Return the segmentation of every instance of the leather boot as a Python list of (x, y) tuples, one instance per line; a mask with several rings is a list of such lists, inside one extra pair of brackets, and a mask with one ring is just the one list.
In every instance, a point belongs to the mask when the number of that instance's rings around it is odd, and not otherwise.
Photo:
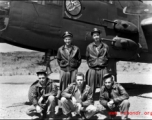
[(55, 116), (59, 116), (63, 115), (63, 113), (62, 108), (59, 108), (57, 114), (56, 112)]
[(72, 120), (72, 115), (73, 114), (69, 113), (65, 116), (65, 119), (63, 120)]

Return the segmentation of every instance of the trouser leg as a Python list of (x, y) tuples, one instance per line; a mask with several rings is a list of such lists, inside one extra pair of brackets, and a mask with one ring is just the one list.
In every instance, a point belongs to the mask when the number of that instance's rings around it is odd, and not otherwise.
[(62, 109), (64, 114), (66, 115), (76, 110), (76, 105), (73, 104), (71, 100), (69, 100), (64, 97), (61, 98)]
[[(66, 75), (67, 75), (65, 71), (61, 70), (60, 71), (60, 83), (59, 88), (61, 92), (67, 87), (67, 82)], [(62, 112), (61, 103), (61, 99), (60, 101), (61, 97), (58, 101), (58, 111), (56, 115), (59, 116), (63, 114)]]
[(77, 69), (70, 72), (70, 80), (71, 80), (69, 84), (73, 83), (74, 82), (75, 82), (77, 72), (79, 71)]
[(83, 113), (86, 119), (87, 118), (88, 119), (95, 115), (97, 112), (97, 107), (93, 105), (88, 105), (90, 106), (87, 106), (83, 112)]
[(56, 100), (54, 96), (49, 96), (47, 102), (47, 113), (50, 113), (51, 111), (51, 114), (54, 114), (55, 112)]
[(119, 110), (121, 114), (121, 118), (123, 119), (127, 119), (128, 117), (128, 113), (130, 105), (129, 101), (127, 100), (123, 100), (119, 106)]
[(87, 83), (91, 88), (93, 95), (93, 100), (94, 98), (95, 93), (96, 83), (95, 85), (96, 81), (96, 71), (93, 69), (89, 69), (87, 72), (87, 76), (86, 77)]
[(41, 117), (42, 115), (40, 111), (39, 114), (36, 110), (36, 107), (34, 105), (30, 106), (30, 107), (26, 112), (27, 115), (32, 116), (37, 116)]
[(106, 107), (100, 104), (98, 104), (97, 107), (97, 112), (98, 112), (107, 116), (109, 116), (109, 111), (108, 107)]
[(30, 106), (30, 107), (26, 112), (27, 115), (32, 116), (36, 113), (36, 109), (35, 106), (31, 105), (33, 106)]
[[(66, 72), (62, 70), (60, 70), (60, 91), (61, 91), (65, 90), (68, 86), (70, 84), (75, 81), (77, 70), (77, 69), (73, 71), (68, 72), (70, 71), (68, 71)], [(61, 103), (59, 99), (59, 109), (58, 111), (60, 111), (56, 114), (58, 115), (62, 114), (61, 104), (60, 103)]]
[(97, 80), (97, 84), (100, 86), (98, 86), (100, 89), (103, 84), (103, 77), (105, 73), (106, 75), (107, 71), (108, 73), (107, 68), (102, 68), (104, 69), (96, 70), (97, 78), (96, 77)]
[(93, 93), (93, 99), (95, 99), (95, 94), (96, 88), (97, 86), (101, 88), (101, 87), (103, 84), (103, 76), (106, 72), (107, 74), (107, 68), (102, 68), (104, 69), (97, 70), (93, 69), (89, 69), (87, 72), (86, 80), (88, 85), (90, 86)]
[(62, 70), (60, 70), (60, 90), (62, 91), (66, 89), (68, 85), (68, 84), (70, 81), (70, 72), (66, 72)]
[(61, 91), (65, 90), (68, 86), (70, 84), (73, 82), (75, 82), (76, 75), (77, 71), (77, 68), (76, 70), (70, 71), (64, 72), (66, 71), (60, 70), (60, 89)]
[(98, 104), (97, 107), (97, 113), (99, 113), (105, 115), (107, 118), (108, 119), (114, 118), (117, 114), (117, 112), (115, 112), (115, 111), (110, 109), (106, 106), (101, 105), (103, 104)]

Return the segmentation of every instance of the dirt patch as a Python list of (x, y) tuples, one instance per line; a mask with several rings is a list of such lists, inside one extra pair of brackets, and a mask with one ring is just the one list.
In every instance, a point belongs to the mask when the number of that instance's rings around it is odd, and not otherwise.
[[(28, 99), (27, 95), (30, 84), (31, 84), (36, 80), (36, 76), (15, 76), (9, 77), (11, 76), (7, 76), (3, 77), (0, 77), (0, 119), (32, 119), (31, 117), (26, 115), (26, 111), (30, 106), (28, 103)], [(151, 107), (152, 105), (152, 101), (150, 97), (145, 98), (141, 96), (149, 96), (149, 92), (150, 94), (152, 91), (150, 88), (149, 91), (141, 92), (140, 93), (138, 89), (129, 88), (129, 90), (127, 87), (127, 91), (128, 91), (130, 95), (130, 99), (129, 100), (131, 104), (130, 108), (130, 112), (140, 112), (140, 115), (136, 115), (130, 114), (129, 117), (131, 119), (152, 119), (152, 111)], [(95, 105), (97, 106), (99, 103), (98, 99), (99, 97), (99, 93), (100, 89), (97, 89), (96, 92), (96, 96)], [(97, 114), (96, 116), (98, 119), (102, 119), (106, 117), (106, 116), (101, 114)], [(1, 84), (3, 83), (15, 83), (13, 84)], [(26, 83), (23, 85), (19, 83), (21, 83)], [(143, 87), (141, 87), (141, 89), (146, 89)], [(135, 76), (138, 78), (138, 75)], [(119, 118), (119, 114), (118, 112), (118, 116)], [(17, 83), (17, 85), (14, 84)], [(143, 91), (145, 90), (140, 90)], [(56, 110), (57, 112), (57, 107)]]

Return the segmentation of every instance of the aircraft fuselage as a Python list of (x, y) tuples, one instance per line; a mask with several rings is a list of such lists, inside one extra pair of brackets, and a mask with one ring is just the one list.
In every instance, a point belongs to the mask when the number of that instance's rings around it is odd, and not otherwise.
[[(114, 24), (103, 20), (111, 20), (109, 21), (122, 20), (129, 21), (139, 28), (139, 17), (124, 14), (121, 7), (117, 5), (102, 1), (81, 1), (77, 0), (71, 4), (65, 0), (60, 2), (60, 4), (48, 3), (50, 4), (39, 4), (35, 2), (25, 1), (11, 1), (9, 13), (8, 17), (9, 19), (6, 29), (1, 32), (1, 38), (5, 39), (9, 43), (27, 48), (33, 49), (35, 50), (46, 51), (51, 49), (56, 50), (60, 47), (63, 43), (62, 35), (64, 31), (71, 31), (74, 35), (73, 44), (79, 46), (82, 56), (85, 56), (86, 46), (93, 41), (90, 34), (91, 30), (95, 27), (99, 28), (102, 32), (102, 37), (109, 39), (113, 39), (118, 33), (114, 28)], [(110, 41), (102, 40), (109, 45), (111, 58), (114, 58), (122, 60), (128, 60), (136, 58), (138, 51), (137, 49), (133, 50), (127, 49), (120, 49), (118, 50), (113, 48)], [(146, 48), (145, 43), (141, 42), (142, 46)], [(137, 38), (138, 40), (135, 39), (135, 41), (140, 41), (138, 37)], [(134, 42), (137, 43), (139, 42)]]

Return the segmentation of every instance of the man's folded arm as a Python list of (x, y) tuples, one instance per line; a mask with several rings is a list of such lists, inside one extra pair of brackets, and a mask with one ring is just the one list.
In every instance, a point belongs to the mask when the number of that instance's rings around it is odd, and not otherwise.
[(113, 99), (114, 101), (114, 103), (118, 103), (123, 101), (124, 100), (129, 99), (129, 96), (125, 89), (119, 84), (118, 85), (118, 89), (121, 95), (120, 96)]
[(72, 97), (72, 93), (71, 95), (70, 91), (73, 87), (73, 85), (72, 84), (68, 86), (61, 94), (61, 96), (66, 98), (71, 99)]
[(104, 87), (102, 85), (100, 92), (100, 96), (99, 100), (100, 104), (106, 107), (107, 107), (107, 105), (108, 101), (105, 99), (104, 92)]

